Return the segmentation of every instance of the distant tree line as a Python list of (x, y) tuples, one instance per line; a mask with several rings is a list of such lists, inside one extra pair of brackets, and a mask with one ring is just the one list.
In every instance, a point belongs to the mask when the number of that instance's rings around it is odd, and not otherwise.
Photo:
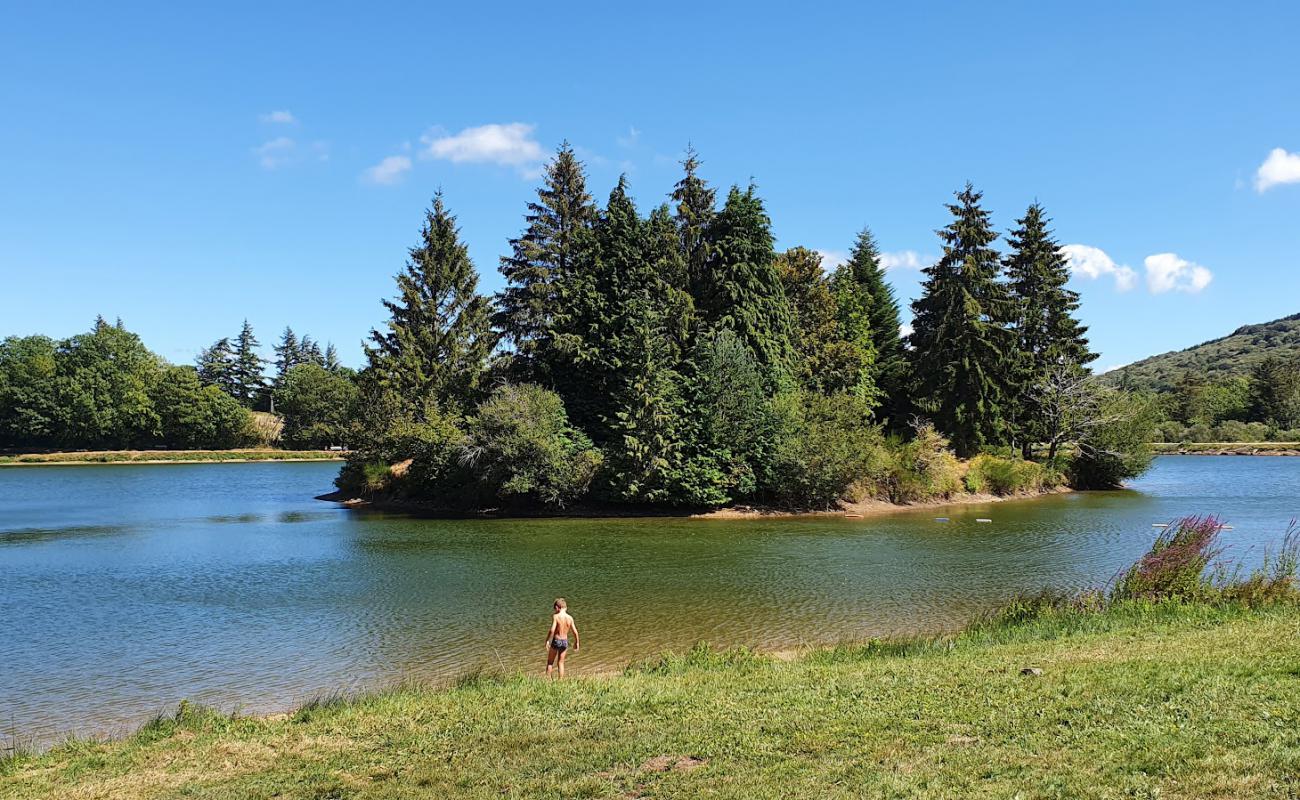
[(1063, 257), (1041, 206), (1031, 205), (1008, 236), (1006, 254), (993, 248), (998, 236), (976, 190), (967, 184), (949, 207), (951, 222), (939, 232), (944, 255), (928, 269), (907, 340), (900, 335), (899, 308), (869, 229), (858, 234), (850, 258), (827, 274), (817, 253), (802, 247), (776, 252), (769, 217), (755, 187), (732, 187), (720, 204), (692, 151), (669, 200), (642, 215), (621, 178), (602, 206), (590, 196), (583, 167), (566, 143), (546, 166), (542, 184), (500, 266), (507, 287), (491, 299), (478, 292), (478, 276), (443, 198), (437, 195), (398, 281), (385, 329), (372, 332), (361, 374), (357, 448), (338, 482), (346, 491), (403, 496), (449, 507), (560, 506), (577, 501), (707, 507), (743, 502), (822, 508), (862, 493), (906, 499), (954, 492), (963, 480), (955, 456), (981, 459), (975, 485), (1071, 479), (1080, 486), (1110, 486), (1145, 469), (1153, 410), (1147, 401), (1086, 381), (1091, 354)]
[(1300, 355), (1267, 355), (1251, 367), (1248, 374), (1209, 378), (1198, 372), (1186, 371), (1167, 389), (1157, 393), (1156, 400), (1161, 416), (1158, 428), (1159, 438), (1167, 442), (1221, 442), (1300, 441)]
[(0, 449), (109, 449), (152, 448), (217, 449), (270, 444), (274, 434), (256, 423), (252, 411), (275, 405), (284, 425), (276, 443), (301, 448), (345, 444), (356, 416), (357, 389), (353, 371), (340, 366), (332, 344), (323, 351), (308, 336), (299, 341), (289, 328), (276, 352), (275, 375), (268, 381), (252, 327), (246, 321), (237, 338), (223, 338), (201, 353), (195, 366), (177, 366), (148, 350), (137, 335), (99, 317), (90, 331), (58, 342), (46, 336), (9, 337), (0, 342)]

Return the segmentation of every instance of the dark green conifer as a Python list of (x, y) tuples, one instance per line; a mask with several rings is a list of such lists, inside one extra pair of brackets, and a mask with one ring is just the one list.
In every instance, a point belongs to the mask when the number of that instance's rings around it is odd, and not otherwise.
[(683, 177), (675, 186), (671, 196), (676, 203), (676, 222), (680, 252), (683, 261), (687, 281), (683, 286), (695, 297), (699, 297), (709, 280), (709, 245), (708, 232), (716, 213), (716, 189), (710, 187), (697, 173), (701, 163), (695, 150), (688, 146), (685, 159), (681, 162), (685, 173)]
[(586, 175), (571, 146), (565, 141), (546, 167), (537, 201), (529, 203), (524, 233), (510, 242), (512, 253), (502, 258), (500, 268), (508, 287), (498, 295), (499, 309), (495, 317), (496, 325), (512, 348), (511, 370), (517, 379), (553, 383), (556, 364), (550, 360), (563, 355), (553, 346), (558, 327), (564, 324), (574, 282), (591, 268), (596, 249), (591, 229), (598, 214), (586, 187)]
[(870, 370), (875, 359), (874, 345), (866, 328), (858, 338), (847, 338), (839, 323), (839, 310), (837, 298), (822, 268), (822, 256), (814, 251), (799, 246), (777, 256), (776, 263), (793, 319), (793, 340), (796, 359), (795, 375), (802, 386), (824, 393), (852, 391), (869, 400), (874, 400), (876, 393)]
[(235, 342), (232, 378), (235, 399), (239, 400), (246, 408), (253, 408), (267, 386), (264, 374), (265, 361), (257, 351), (260, 345), (248, 320), (244, 320), (241, 330)]
[(461, 242), (455, 217), (446, 209), (440, 192), (426, 214), (419, 245), (411, 249), (405, 268), (395, 278), (399, 293), (396, 299), (383, 301), (390, 315), (385, 331), (372, 330), (366, 352), (369, 363), (368, 376), (418, 410), (431, 402), (447, 413), (466, 412), (482, 395), (481, 377), (496, 340), (490, 324), (490, 301), (477, 293), (478, 277), (465, 245)]
[(1008, 404), (1008, 416), (1012, 424), (1012, 432), (1027, 458), (1042, 435), (1042, 415), (1029, 400), (1055, 368), (1073, 367), (1081, 370), (1097, 356), (1089, 350), (1085, 327), (1075, 317), (1079, 304), (1079, 295), (1066, 287), (1069, 276), (1068, 262), (1048, 226), (1041, 204), (1033, 203), (1007, 237), (1010, 251), (1004, 262), (1007, 279), (1015, 346), (1009, 354), (1006, 373), (1015, 402)]
[(709, 247), (708, 269), (709, 279), (701, 286), (695, 300), (700, 322), (708, 331), (731, 330), (752, 353), (768, 390), (774, 392), (790, 375), (792, 363), (791, 322), (790, 311), (774, 261), (775, 256), (769, 218), (752, 185), (743, 191), (733, 187), (722, 210), (713, 219), (707, 232)]
[(847, 261), (837, 266), (831, 278), (832, 290), (836, 299), (841, 336), (863, 348), (869, 343), (875, 358), (859, 379), (857, 394), (866, 397), (874, 390), (881, 404), (877, 414), (890, 420), (895, 427), (901, 426), (910, 407), (908, 395), (906, 354), (900, 331), (899, 306), (892, 286), (887, 282), (878, 247), (870, 230), (864, 227), (859, 233)]
[(988, 212), (979, 205), (982, 195), (969, 184), (956, 194), (957, 202), (947, 206), (955, 219), (938, 233), (943, 243), (943, 255), (937, 263), (927, 268), (921, 296), (912, 304), (914, 333), (910, 336), (917, 392), (925, 410), (950, 440), (955, 451), (962, 457), (972, 456), (985, 447), (1005, 442), (1004, 371), (1012, 343), (1007, 326), (1008, 306), (1005, 286), (999, 282), (1000, 260), (992, 245), (997, 236), (991, 225)]

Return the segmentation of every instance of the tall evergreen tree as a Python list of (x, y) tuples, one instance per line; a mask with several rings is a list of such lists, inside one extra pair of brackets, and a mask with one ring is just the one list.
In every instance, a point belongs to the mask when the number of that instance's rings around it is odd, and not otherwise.
[(372, 330), (365, 350), (369, 362), (368, 377), (420, 410), (431, 399), (444, 411), (465, 412), (484, 394), (481, 381), (487, 360), (497, 340), (491, 328), (489, 299), (477, 293), (478, 277), (465, 246), (460, 240), (455, 217), (446, 209), (440, 192), (426, 214), (419, 245), (410, 249), (406, 266), (395, 278), (399, 293), (396, 299), (383, 301), (390, 315), (386, 331)]
[(769, 219), (752, 185), (744, 191), (733, 187), (723, 208), (712, 221), (707, 232), (709, 244), (708, 264), (709, 280), (699, 287), (701, 293), (695, 299), (701, 322), (710, 331), (731, 330), (749, 350), (764, 375), (768, 391), (774, 391), (790, 374), (792, 364), (791, 321), (790, 309), (774, 264), (775, 255)]
[(899, 306), (892, 286), (887, 282), (878, 247), (870, 230), (864, 227), (858, 234), (848, 260), (837, 266), (831, 278), (831, 285), (837, 304), (840, 335), (864, 349), (869, 341), (875, 359), (859, 378), (857, 393), (864, 396), (873, 389), (878, 393), (881, 404), (878, 414), (889, 419), (895, 427), (901, 426), (910, 407), (907, 383), (908, 369), (900, 329)]
[(874, 400), (876, 393), (871, 372), (875, 357), (874, 345), (868, 334), (852, 340), (842, 334), (837, 299), (822, 268), (822, 256), (814, 251), (799, 246), (777, 256), (776, 263), (793, 318), (793, 339), (797, 360), (795, 375), (803, 386), (828, 394), (843, 391), (855, 391), (865, 398)]
[(318, 343), (310, 336), (304, 335), (300, 343), (299, 350), (299, 363), (309, 363), (324, 367), (324, 356)]
[(264, 372), (265, 361), (256, 350), (260, 345), (249, 322), (244, 320), (240, 333), (236, 339), (234, 349), (234, 363), (232, 373), (232, 381), (235, 399), (239, 400), (246, 408), (252, 408), (266, 387)]
[(710, 279), (708, 270), (710, 253), (708, 233), (716, 213), (716, 189), (710, 187), (697, 173), (701, 163), (696, 152), (692, 147), (688, 147), (685, 159), (681, 162), (685, 175), (675, 186), (671, 196), (676, 203), (676, 221), (681, 255), (684, 262), (687, 279), (685, 287), (695, 297), (701, 296)]
[(1047, 226), (1048, 221), (1040, 204), (1033, 203), (1007, 238), (1010, 251), (1004, 262), (1007, 279), (1015, 344), (1008, 360), (1007, 376), (1017, 402), (1008, 405), (1008, 412), (1014, 432), (1027, 458), (1033, 446), (1043, 435), (1042, 415), (1028, 400), (1056, 367), (1068, 366), (1080, 369), (1097, 357), (1089, 348), (1085, 327), (1075, 317), (1079, 304), (1079, 295), (1066, 287), (1069, 276), (1068, 262)]
[(999, 281), (1000, 260), (992, 244), (998, 238), (980, 201), (982, 196), (969, 182), (948, 208), (955, 219), (938, 233), (943, 243), (943, 257), (926, 270), (921, 296), (912, 304), (914, 314), (912, 344), (917, 392), (937, 425), (948, 437), (959, 456), (970, 457), (986, 446), (1005, 442), (1004, 373), (1012, 341), (1007, 327), (1008, 305), (1005, 286)]
[(337, 372), (343, 367), (339, 359), (335, 345), (332, 342), (327, 344), (324, 354), (324, 368), (332, 372)]
[(235, 355), (229, 337), (223, 337), (209, 347), (202, 350), (196, 359), (196, 364), (199, 378), (202, 383), (215, 386), (232, 398), (237, 398), (238, 392), (235, 377)]
[(542, 187), (538, 189), (538, 201), (529, 203), (524, 234), (510, 242), (512, 253), (501, 259), (500, 269), (507, 282), (507, 288), (497, 296), (499, 308), (494, 321), (513, 349), (512, 370), (517, 378), (550, 382), (555, 378), (552, 360), (561, 354), (553, 347), (558, 325), (564, 324), (575, 278), (590, 269), (596, 250), (592, 230), (597, 212), (586, 186), (585, 172), (571, 146), (565, 141), (545, 168)]
[(286, 326), (281, 336), (280, 344), (274, 345), (276, 374), (274, 382), (276, 386), (280, 386), (283, 382), (287, 372), (302, 361), (302, 351), (296, 335), (290, 326)]

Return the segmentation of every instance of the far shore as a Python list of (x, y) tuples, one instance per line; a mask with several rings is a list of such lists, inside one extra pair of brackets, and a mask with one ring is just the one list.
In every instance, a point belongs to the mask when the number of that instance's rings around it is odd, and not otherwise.
[(1067, 494), (1077, 491), (1067, 487), (1058, 487), (1033, 493), (1021, 493), (1003, 496), (988, 494), (964, 493), (952, 495), (946, 498), (900, 504), (875, 499), (843, 504), (837, 509), (799, 509), (793, 510), (743, 505), (709, 510), (654, 507), (605, 506), (586, 504), (553, 511), (533, 509), (490, 509), (479, 511), (450, 510), (422, 501), (350, 497), (338, 491), (318, 496), (318, 500), (338, 503), (350, 509), (402, 513), (420, 517), (461, 519), (562, 518), (611, 518), (674, 517), (705, 520), (773, 519), (782, 518), (817, 517), (865, 518), (903, 512), (995, 503), (1017, 500), (1029, 500), (1045, 496)]
[(246, 448), (231, 450), (127, 450), (0, 454), (0, 466), (87, 465), (126, 464), (203, 464), (226, 463), (327, 461), (339, 461), (346, 457), (346, 452), (322, 450), (284, 450), (264, 448)]
[(1157, 455), (1235, 455), (1258, 456), (1300, 456), (1300, 442), (1219, 442), (1217, 443), (1156, 443), (1151, 446)]

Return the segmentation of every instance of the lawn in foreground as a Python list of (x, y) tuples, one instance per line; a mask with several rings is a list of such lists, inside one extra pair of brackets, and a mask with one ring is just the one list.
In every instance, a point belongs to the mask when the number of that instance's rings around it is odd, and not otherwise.
[(118, 798), (735, 797), (1300, 797), (1300, 613), (1293, 605), (1253, 611), (1230, 607), (1127, 604), (1102, 613), (1063, 613), (1021, 625), (972, 631), (952, 641), (852, 647), (809, 652), (791, 661), (700, 650), (616, 677), (596, 677), (552, 685), (534, 678), (470, 680), (451, 690), (406, 687), (349, 702), (325, 703), (279, 719), (231, 718), (198, 710), (156, 723), (124, 742), (67, 744), (44, 756), (11, 761), (0, 775), (0, 798)]

